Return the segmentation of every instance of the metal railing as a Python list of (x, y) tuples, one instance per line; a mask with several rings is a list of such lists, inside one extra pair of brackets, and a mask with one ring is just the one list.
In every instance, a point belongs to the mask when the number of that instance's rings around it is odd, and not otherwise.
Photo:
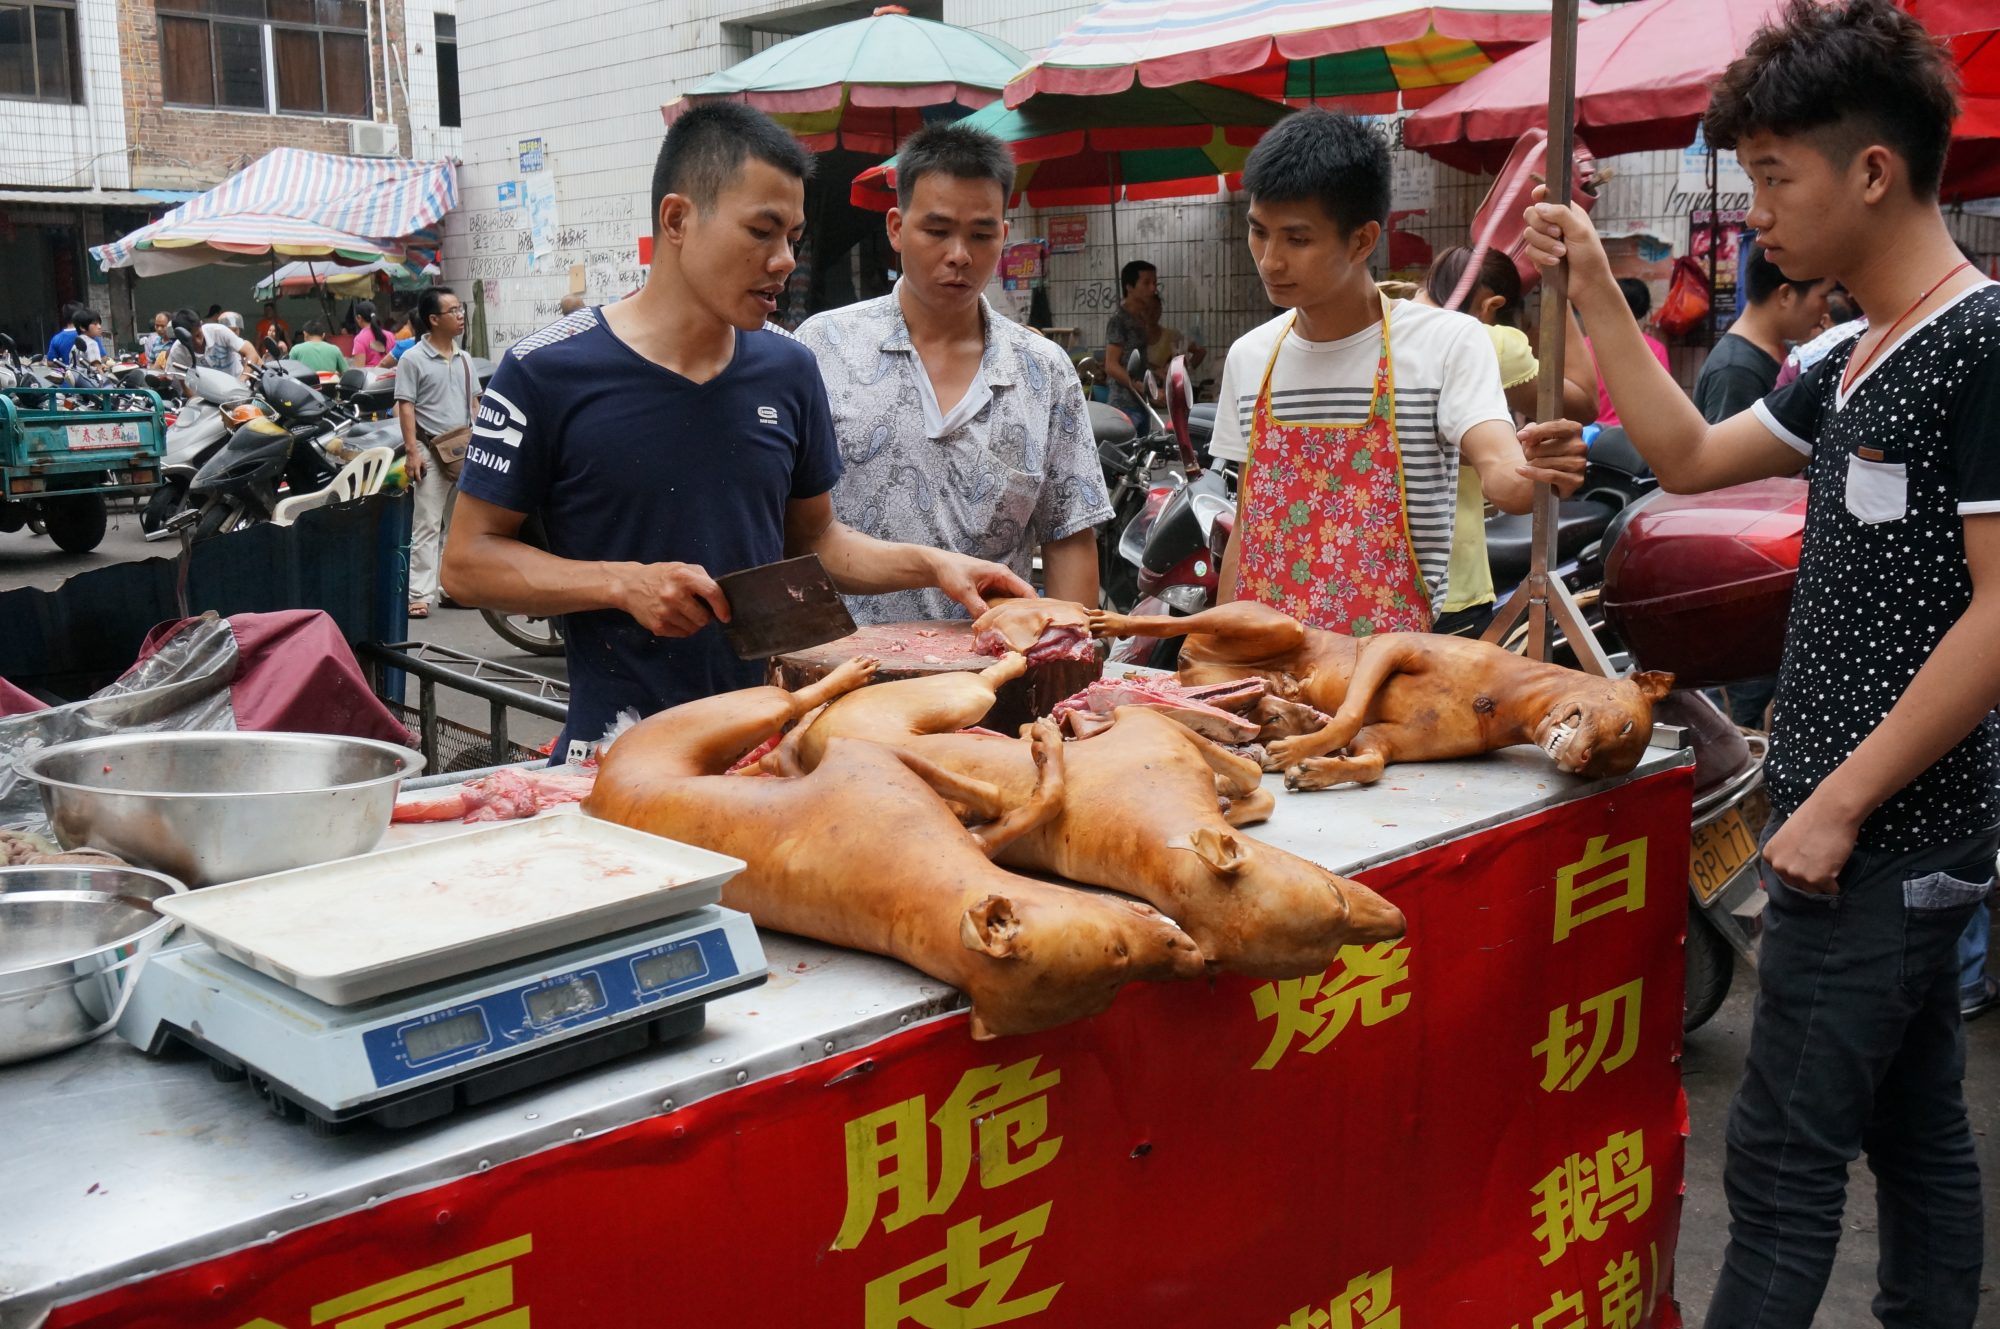
[(561, 723), (567, 719), (568, 683), (514, 666), (488, 660), (435, 643), (408, 641), (395, 643), (363, 643), (358, 650), (377, 695), (391, 701), (389, 672), (398, 670), (418, 679), (419, 697), (415, 712), (420, 746), (429, 772), (439, 772), (440, 730), (453, 722), (441, 719), (438, 708), (438, 688), (448, 688), (484, 700), (488, 703), (489, 728), (485, 736), (491, 765), (507, 764), (522, 759), (508, 734), (510, 710)]

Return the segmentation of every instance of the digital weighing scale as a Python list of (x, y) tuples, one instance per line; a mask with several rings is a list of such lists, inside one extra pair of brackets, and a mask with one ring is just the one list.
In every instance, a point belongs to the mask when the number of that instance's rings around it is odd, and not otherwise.
[(219, 1078), (245, 1077), (281, 1117), (303, 1117), (317, 1130), (333, 1130), (363, 1118), (391, 1127), (409, 1126), (645, 1048), (691, 1035), (703, 1027), (707, 1000), (764, 983), (768, 964), (749, 916), (711, 903), (660, 920), (358, 1004), (331, 1006), (194, 940), (156, 953), (140, 976), (117, 1028), (121, 1038), (152, 1054), (183, 1043), (212, 1057)]

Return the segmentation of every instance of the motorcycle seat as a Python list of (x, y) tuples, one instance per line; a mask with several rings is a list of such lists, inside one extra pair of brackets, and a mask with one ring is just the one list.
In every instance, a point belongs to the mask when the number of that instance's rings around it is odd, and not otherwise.
[(1650, 475), (1650, 467), (1632, 444), (1625, 430), (1617, 426), (1608, 426), (1601, 429), (1589, 447), (1588, 460), (1592, 465), (1606, 466), (1633, 477)]
[(1126, 443), (1134, 439), (1137, 432), (1130, 419), (1124, 412), (1105, 403), (1094, 401), (1087, 401), (1090, 425), (1094, 438), (1100, 443)]
[[(1485, 522), (1488, 561), (1496, 589), (1504, 590), (1517, 584), (1527, 575), (1531, 560), (1532, 516), (1501, 513)], [(1559, 504), (1557, 527), (1557, 563), (1573, 561), (1585, 547), (1601, 536), (1615, 514), (1606, 506), (1592, 501), (1564, 501)]]

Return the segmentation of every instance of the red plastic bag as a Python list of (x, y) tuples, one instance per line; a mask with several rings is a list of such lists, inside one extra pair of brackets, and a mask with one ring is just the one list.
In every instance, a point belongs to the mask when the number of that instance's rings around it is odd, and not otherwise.
[(1656, 325), (1663, 336), (1683, 336), (1705, 321), (1710, 308), (1711, 298), (1706, 272), (1696, 260), (1687, 255), (1676, 259), (1670, 280), (1668, 292), (1655, 318)]

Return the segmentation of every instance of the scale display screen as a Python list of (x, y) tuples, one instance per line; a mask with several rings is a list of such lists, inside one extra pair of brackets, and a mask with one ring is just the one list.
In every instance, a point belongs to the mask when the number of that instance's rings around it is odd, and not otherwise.
[(707, 968), (699, 946), (689, 945), (636, 960), (633, 965), (634, 974), (642, 990), (652, 991), (700, 974)]
[(409, 1059), (413, 1062), (424, 1061), (485, 1042), (488, 1036), (485, 1020), (480, 1011), (474, 1010), (445, 1020), (411, 1027), (403, 1031), (403, 1043)]
[(563, 982), (525, 993), (525, 1003), (531, 1020), (538, 1024), (547, 1024), (602, 1008), (606, 1003), (604, 988), (595, 974), (585, 973), (573, 976)]

